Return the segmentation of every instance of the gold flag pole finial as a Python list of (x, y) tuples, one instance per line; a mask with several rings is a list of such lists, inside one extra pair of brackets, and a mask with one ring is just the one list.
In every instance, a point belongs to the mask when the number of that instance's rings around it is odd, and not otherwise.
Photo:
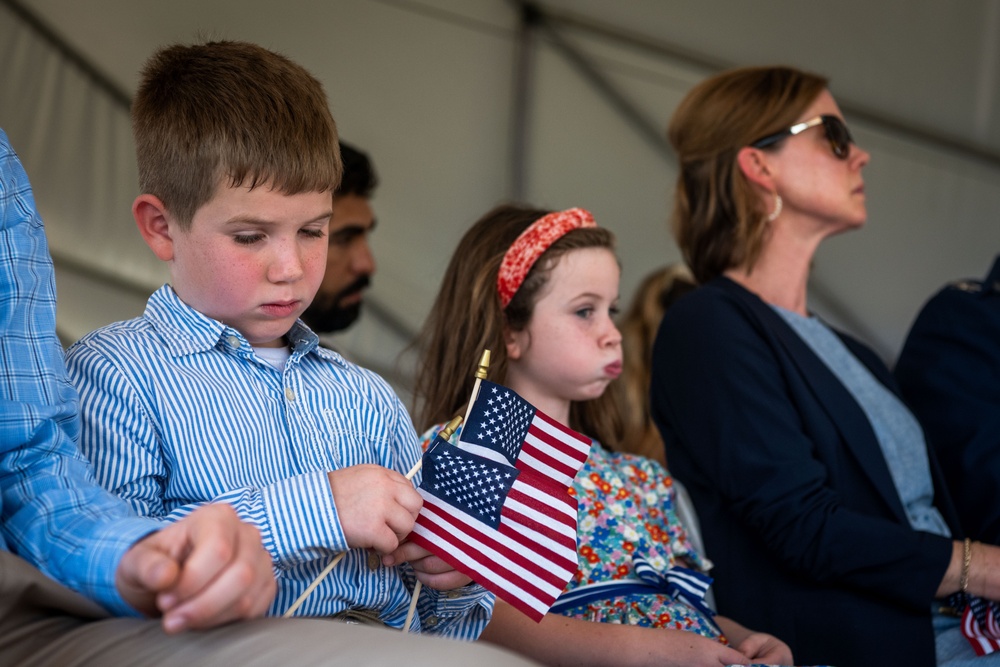
[(458, 415), (448, 422), (446, 426), (440, 431), (439, 435), (443, 440), (448, 441), (463, 421), (463, 416)]
[(485, 349), (482, 354), (474, 377), (479, 380), (487, 379), (486, 378), (491, 359), (491, 352), (489, 349)]
[(467, 421), (473, 405), (478, 395), (481, 381), (486, 379), (491, 357), (491, 353), (489, 349), (484, 349), (482, 354), (476, 371), (474, 375), (475, 381), (466, 412), (464, 420)]

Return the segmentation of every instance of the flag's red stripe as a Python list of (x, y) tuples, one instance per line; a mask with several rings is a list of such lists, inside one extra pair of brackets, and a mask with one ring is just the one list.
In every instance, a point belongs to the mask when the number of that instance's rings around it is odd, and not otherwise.
[(530, 534), (526, 535), (509, 524), (514, 523), (536, 533), (543, 535), (556, 545), (562, 552), (556, 550), (540, 542), (529, 544), (529, 548), (533, 551), (533, 555), (543, 561), (558, 563), (569, 561), (571, 552), (574, 565), (571, 569), (575, 571), (576, 560), (576, 539), (548, 530), (543, 526), (539, 530), (537, 524), (524, 515), (517, 513), (511, 508), (505, 507), (502, 511), (502, 521), (498, 532), (505, 537), (523, 543), (536, 537)]
[[(454, 539), (460, 542), (464, 533), (475, 534), (475, 538), (495, 550), (504, 557), (550, 585), (561, 590), (568, 581), (558, 573), (545, 568), (545, 563), (552, 563), (554, 567), (575, 571), (577, 564), (575, 556), (575, 544), (573, 550), (573, 558), (563, 557), (535, 557), (535, 553), (541, 546), (531, 543), (529, 538), (512, 531), (504, 531), (502, 525), (499, 534), (518, 545), (518, 551), (499, 540), (456, 519), (447, 512), (447, 508), (435, 508), (436, 503), (425, 499), (425, 507), (429, 506), (435, 509), (440, 520), (449, 524), (448, 530), (454, 532)], [(421, 514), (417, 521), (423, 523)], [(452, 511), (461, 511), (453, 507)], [(457, 568), (456, 563), (451, 564)]]
[(578, 505), (575, 497), (570, 495), (568, 487), (555, 483), (548, 477), (533, 470), (522, 470), (515, 482), (515, 486), (525, 486), (535, 489), (535, 494), (546, 500), (542, 501), (537, 496), (535, 502), (543, 502), (544, 506), (551, 507), (553, 512), (566, 516), (575, 517), (578, 510)]
[(983, 631), (970, 606), (966, 608), (963, 617), (962, 630), (964, 635), (970, 642), (977, 656), (981, 656), (992, 653), (1000, 649), (1000, 642), (997, 637), (991, 636)]
[[(530, 527), (546, 535), (552, 534), (554, 539), (558, 536), (575, 538), (577, 526), (576, 516), (567, 514), (553, 515), (544, 512), (544, 508), (537, 507), (538, 499), (513, 490), (508, 497), (519, 504), (517, 510), (519, 519), (522, 515), (525, 521), (530, 522)], [(539, 518), (538, 514), (544, 515)], [(507, 509), (506, 504), (503, 509)]]
[[(435, 518), (421, 516), (425, 520), (417, 520), (420, 527), (432, 535), (438, 546), (445, 550), (440, 552), (425, 545), (454, 567), (484, 585), (481, 576), (487, 572), (491, 573), (490, 579), (499, 587), (508, 584), (545, 603), (546, 610), (552, 604), (564, 587), (567, 578), (543, 568), (548, 561), (541, 560), (533, 561), (522, 556), (505, 544), (482, 532), (461, 524), (461, 530), (456, 532), (455, 521), (447, 512), (447, 507), (435, 507), (431, 504), (429, 509), (435, 513)], [(492, 549), (550, 586), (547, 592), (501, 563), (495, 558), (482, 552), (483, 547)], [(471, 553), (466, 559), (457, 558), (453, 551), (457, 547)], [(481, 561), (480, 565), (474, 569), (468, 558)], [(574, 560), (571, 570), (576, 569)]]
[[(572, 469), (550, 456), (543, 450), (535, 446), (529, 441), (525, 441), (518, 459), (515, 463), (515, 467), (522, 471), (530, 471), (542, 476), (559, 486), (563, 493), (571, 485), (576, 473)], [(537, 459), (537, 461), (531, 460), (527, 457)], [(547, 465), (551, 470), (542, 467)]]
[(583, 435), (557, 421), (540, 411), (536, 411), (535, 418), (543, 421), (551, 427), (560, 431), (566, 436), (564, 440), (568, 442), (575, 441), (578, 443), (576, 449), (580, 450), (584, 453), (581, 462), (586, 458), (591, 446), (591, 440)]
[[(559, 483), (567, 485), (564, 480), (572, 480), (585, 461), (589, 452), (590, 446), (589, 442), (584, 450), (581, 446), (580, 442), (576, 440), (569, 441), (559, 439), (556, 435), (548, 433), (540, 429), (533, 421), (528, 430), (528, 434), (522, 446), (522, 455), (526, 453), (563, 475), (565, 479), (557, 479)], [(532, 465), (519, 457), (516, 465), (520, 468)], [(543, 469), (537, 468), (540, 473), (547, 474)], [(545, 416), (536, 414), (536, 420)]]
[[(545, 515), (555, 523), (562, 525), (569, 529), (575, 534), (577, 525), (575, 512), (572, 516), (565, 514), (552, 514), (545, 511), (545, 506), (541, 504), (539, 500), (518, 490), (515, 484), (508, 495), (508, 499), (513, 499)], [(559, 532), (553, 528), (522, 513), (517, 513), (518, 521), (523, 521), (526, 526), (547, 535), (551, 534), (553, 539), (565, 538), (566, 534)], [(505, 504), (501, 512), (506, 512), (508, 508)]]
[[(511, 550), (488, 536), (467, 528), (464, 534), (456, 534), (448, 523), (447, 513), (438, 511), (437, 514), (444, 522), (428, 521), (421, 526), (433, 534), (446, 546), (455, 547), (462, 545), (468, 550), (473, 550), (476, 558), (503, 580), (509, 582), (539, 600), (548, 600), (549, 607), (562, 590), (561, 578), (541, 568), (544, 561), (534, 563), (522, 557), (510, 558), (509, 554)], [(486, 554), (475, 543), (480, 542), (484, 547), (495, 550), (551, 587), (548, 591), (544, 590), (513, 570), (503, 565), (500, 560)], [(461, 564), (453, 561), (452, 565), (461, 571)]]
[[(541, 621), (545, 612), (532, 605), (533, 603), (547, 610), (554, 601), (547, 598), (543, 600), (529, 596), (526, 592), (506, 587), (511, 583), (504, 580), (488, 568), (480, 566), (474, 556), (465, 553), (460, 562), (453, 562), (452, 558), (441, 556), (444, 560), (466, 575), (537, 622)], [(451, 545), (444, 543), (439, 544), (416, 532), (411, 532), (410, 539), (415, 543), (433, 552), (441, 548), (450, 549)]]
[(589, 442), (584, 446), (579, 440), (567, 438), (560, 433), (553, 433), (546, 429), (544, 424), (538, 424), (540, 420), (547, 422), (542, 415), (536, 415), (535, 419), (530, 423), (527, 435), (533, 436), (545, 446), (565, 457), (570, 461), (569, 465), (581, 466), (589, 454), (590, 448)]
[(987, 606), (986, 612), (987, 630), (988, 634), (995, 639), (1000, 639), (1000, 626), (998, 623), (995, 613), (995, 608), (996, 602), (990, 602)]

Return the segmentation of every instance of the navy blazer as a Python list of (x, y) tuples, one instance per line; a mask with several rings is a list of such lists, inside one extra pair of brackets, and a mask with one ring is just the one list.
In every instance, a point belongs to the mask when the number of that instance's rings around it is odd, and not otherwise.
[[(771, 633), (791, 645), (797, 664), (827, 663), (843, 667), (878, 665), (934, 666), (935, 656), (931, 611), (935, 593), (952, 558), (953, 540), (911, 529), (872, 427), (851, 394), (799, 336), (764, 301), (731, 280), (719, 277), (677, 302), (665, 315), (653, 352), (652, 414), (664, 438), (669, 468), (687, 487), (697, 509), (708, 557), (714, 562), (714, 589), (719, 611), (753, 629)], [(870, 349), (842, 334), (844, 343), (884, 385), (896, 391), (890, 372)], [(954, 531), (958, 525), (931, 452), (936, 505)]]
[(904, 397), (922, 424), (937, 455), (964, 531), (968, 536), (993, 544), (1000, 544), (1000, 503), (997, 490), (1000, 485), (1000, 261), (999, 257), (984, 281), (963, 281), (947, 286), (928, 301), (914, 323), (896, 365), (895, 373)]

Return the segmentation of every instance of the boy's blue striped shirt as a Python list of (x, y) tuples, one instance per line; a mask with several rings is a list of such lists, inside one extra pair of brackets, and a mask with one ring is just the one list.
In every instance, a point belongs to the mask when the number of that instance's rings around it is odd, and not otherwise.
[[(168, 285), (151, 295), (143, 316), (94, 331), (68, 350), (67, 365), (81, 396), (82, 431), (81, 447), (93, 462), (99, 481), (128, 501), (139, 514), (177, 519), (208, 500), (232, 504), (243, 519), (257, 526), (274, 561), (279, 586), (271, 614), (283, 613), (335, 555), (347, 548), (326, 472), (360, 464), (377, 464), (405, 474), (421, 456), (409, 414), (382, 378), (319, 346), (317, 335), (298, 322), (287, 335), (292, 353), (282, 372), (258, 357), (241, 333), (186, 306)], [(350, 608), (377, 609), (387, 624), (402, 627), (415, 578), (409, 566), (383, 568), (363, 550), (352, 549), (296, 613), (300, 615), (329, 616)], [(428, 632), (469, 639), (477, 638), (490, 617), (493, 599), (477, 585), (449, 594), (423, 589), (415, 625)]]

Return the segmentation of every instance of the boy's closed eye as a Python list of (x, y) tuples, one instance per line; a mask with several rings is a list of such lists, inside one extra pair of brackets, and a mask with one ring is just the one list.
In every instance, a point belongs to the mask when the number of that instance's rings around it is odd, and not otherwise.
[(325, 229), (318, 227), (316, 228), (302, 228), (299, 233), (310, 238), (324, 238), (326, 235)]
[[(252, 245), (262, 241), (266, 238), (266, 234), (259, 232), (245, 233), (235, 234), (233, 238), (235, 242), (241, 245)], [(321, 227), (311, 228), (313, 227), (307, 227), (299, 230), (300, 234), (310, 239), (314, 238), (319, 239), (324, 238), (326, 234), (325, 230)]]
[(252, 245), (263, 240), (265, 236), (261, 233), (250, 233), (246, 234), (237, 234), (232, 237), (237, 244), (244, 245)]

